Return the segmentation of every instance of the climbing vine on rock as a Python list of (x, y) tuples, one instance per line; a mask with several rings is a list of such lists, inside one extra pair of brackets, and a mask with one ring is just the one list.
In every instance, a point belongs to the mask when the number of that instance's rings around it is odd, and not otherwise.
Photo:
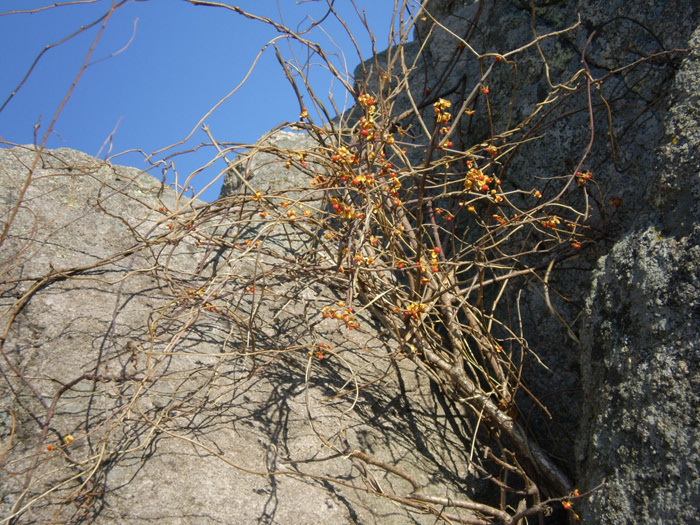
[[(218, 140), (203, 121), (202, 129), (217, 160), (224, 159), (227, 194), (209, 205), (187, 197), (181, 185), (173, 191), (110, 171), (108, 165), (71, 167), (69, 174), (46, 173), (46, 139), (37, 142), (26, 180), (11, 185), (12, 203), (4, 210), (0, 244), (2, 248), (3, 323), (1, 336), (4, 389), (17, 401), (9, 411), (23, 430), (13, 430), (0, 458), (13, 500), (5, 517), (12, 523), (31, 520), (31, 507), (41, 507), (56, 523), (98, 518), (97, 502), (107, 494), (106, 468), (132, 453), (147, 449), (159, 434), (178, 439), (229, 468), (264, 477), (289, 476), (348, 486), (449, 523), (521, 523), (526, 517), (550, 515), (554, 509), (575, 518), (576, 501), (584, 496), (568, 477), (567, 458), (553, 458), (523, 423), (522, 399), (549, 413), (522, 378), (526, 361), (539, 361), (523, 334), (519, 288), (525, 280), (540, 287), (552, 314), (576, 342), (572, 322), (552, 306), (551, 270), (594, 248), (623, 199), (605, 194), (587, 160), (599, 110), (591, 94), (609, 79), (592, 75), (583, 49), (578, 72), (555, 85), (519, 122), (511, 122), (510, 105), (494, 95), (507, 91), (517, 100), (517, 71), (523, 54), (580, 27), (578, 22), (550, 34), (537, 35), (515, 50), (479, 51), (468, 35), (456, 35), (431, 16), (429, 2), (397, 1), (390, 48), (362, 63), (354, 79), (308, 33), (222, 2), (187, 0), (191, 4), (274, 27), (280, 36), (269, 44), (299, 101), (299, 121), (278, 126), (256, 144), (243, 147)], [(350, 441), (345, 415), (361, 407), (361, 394), (393, 376), (406, 362), (431, 382), (465, 427), (463, 456), (472, 476), (493, 488), (484, 499), (448, 498), (410, 468)], [(265, 467), (236, 464), (215, 442), (200, 437), (198, 423), (224, 415), (244, 382), (267, 378), (276, 364), (296, 370), (309, 392), (315, 374), (342, 379), (322, 401), (305, 396), (307, 422), (326, 459), (282, 456), (279, 442), (268, 445)], [(19, 318), (32, 299), (49, 286), (82, 281), (117, 287), (117, 303), (98, 356), (62, 380), (26, 373), (17, 344)], [(45, 219), (32, 209), (32, 201), (52, 191), (46, 180), (97, 180), (95, 195), (86, 198), (90, 210), (119, 217), (130, 243), (125, 249), (82, 265), (40, 264), (59, 219)], [(523, 145), (538, 139), (548, 115), (574, 99), (590, 117), (589, 144), (583, 144), (579, 158), (548, 167), (547, 173), (518, 173), (510, 168)], [(159, 297), (144, 318), (142, 333), (130, 328), (128, 342), (118, 329), (123, 284), (147, 275)], [(314, 95), (308, 63), (319, 63), (353, 100), (350, 108), (328, 111), (328, 99)], [(430, 59), (428, 41), (437, 33), (448, 39), (455, 56), (449, 67), (427, 86), (420, 71)], [(304, 464), (347, 461), (364, 483), (303, 468)], [(332, 430), (318, 422), (312, 411), (337, 399), (347, 403)], [(144, 217), (134, 221), (109, 208), (116, 194), (140, 210)], [(314, 58), (302, 64), (282, 57), (280, 39)], [(478, 77), (463, 76), (456, 86), (447, 82), (455, 65), (475, 65)], [(217, 352), (199, 351), (191, 339), (216, 339)], [(384, 486), (370, 473), (373, 469), (405, 485)], [(278, 137), (293, 137), (296, 147), (280, 147)], [(70, 453), (83, 444), (87, 451), (79, 462)], [(655, 57), (647, 57), (613, 73), (618, 75)], [(276, 173), (274, 185), (259, 174), (272, 169)], [(326, 16), (342, 20), (329, 0)], [(409, 39), (416, 23), (422, 24), (414, 43)], [(56, 216), (72, 212), (68, 203)], [(98, 273), (118, 271), (118, 279)], [(121, 7), (114, 4), (103, 21)]]

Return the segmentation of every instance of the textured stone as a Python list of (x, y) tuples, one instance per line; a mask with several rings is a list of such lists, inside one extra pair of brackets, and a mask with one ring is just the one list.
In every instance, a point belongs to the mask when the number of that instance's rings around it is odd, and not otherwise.
[[(256, 146), (258, 150), (255, 154), (247, 155), (244, 162), (237, 167), (238, 175), (227, 171), (220, 194), (221, 198), (241, 192), (242, 179), (250, 182), (257, 190), (267, 193), (271, 191), (280, 192), (297, 188), (307, 187), (311, 178), (295, 166), (288, 169), (283, 169), (283, 165), (289, 158), (279, 156), (308, 151), (316, 147), (315, 141), (304, 132), (276, 131), (262, 138)], [(312, 168), (314, 167), (313, 160), (309, 159)]]
[[(669, 94), (672, 104), (665, 123), (665, 144), (653, 149), (657, 156), (647, 195), (650, 210), (636, 220), (632, 228), (600, 262), (587, 303), (588, 317), (582, 343), (582, 367), (585, 401), (578, 453), (582, 486), (591, 487), (606, 478), (607, 484), (592, 496), (585, 508), (584, 523), (608, 524), (629, 523), (700, 523), (700, 322), (700, 213), (697, 200), (700, 183), (700, 53), (696, 50), (685, 59)], [(690, 44), (700, 45), (700, 30), (695, 32)]]
[[(100, 523), (383, 523), (434, 523), (434, 516), (414, 513), (365, 492), (365, 481), (405, 495), (414, 490), (406, 480), (346, 455), (356, 449), (405, 470), (440, 496), (464, 497), (475, 492), (462, 441), (441, 422), (450, 415), (437, 408), (427, 381), (406, 361), (393, 365), (391, 344), (361, 311), (361, 329), (349, 332), (319, 314), (322, 307), (339, 301), (334, 292), (315, 278), (284, 277), (286, 261), (312, 248), (294, 240), (292, 229), (277, 243), (278, 229), (252, 224), (226, 244), (239, 212), (235, 199), (211, 206), (179, 198), (157, 180), (133, 168), (112, 166), (72, 150), (45, 151), (40, 157), (31, 146), (0, 151), (0, 212), (6, 221), (33, 166), (33, 178), (0, 252), (2, 275), (2, 329), (11, 323), (3, 344), (0, 425), (4, 472), (0, 481), (0, 514), (4, 519), (17, 512), (17, 523), (74, 522), (83, 515)], [(321, 362), (306, 355), (321, 342), (332, 346), (328, 359)], [(268, 251), (247, 250), (236, 246), (259, 235)], [(44, 439), (41, 431), (53, 399), (59, 400)], [(207, 244), (212, 234), (225, 241), (220, 247)], [(56, 398), (62, 386), (76, 381), (75, 385)], [(68, 434), (76, 439), (68, 447), (61, 446)], [(35, 473), (26, 487), (25, 468)], [(257, 293), (242, 293), (253, 282)], [(202, 305), (205, 295), (217, 310)], [(271, 256), (277, 249), (286, 259)]]
[(589, 315), (582, 340), (582, 368), (585, 399), (578, 460), (581, 464), (580, 487), (591, 488), (606, 480), (606, 485), (592, 496), (584, 508), (583, 523), (598, 524), (642, 523), (695, 523), (700, 517), (700, 364), (700, 227), (690, 236), (680, 238), (666, 237), (656, 227), (626, 235), (600, 263), (587, 305)]

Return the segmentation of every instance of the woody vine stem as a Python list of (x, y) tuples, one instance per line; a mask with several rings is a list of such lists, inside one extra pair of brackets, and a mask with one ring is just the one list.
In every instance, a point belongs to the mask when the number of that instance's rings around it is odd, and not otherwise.
[[(223, 100), (198, 123), (215, 155), (209, 165), (222, 158), (227, 166), (211, 184), (225, 175), (239, 188), (228, 196), (208, 205), (187, 197), (184, 189), (198, 173), (189, 174), (171, 201), (161, 188), (142, 221), (122, 220), (133, 241), (130, 248), (79, 267), (52, 265), (44, 274), (27, 276), (21, 267), (45, 248), (52, 222), (26, 228), (16, 219), (31, 209), (30, 188), (43, 183), (35, 177), (54, 121), (36, 145), (36, 158), (3, 221), (0, 279), (4, 292), (26, 283), (28, 289), (3, 305), (0, 346), (6, 391), (23, 393), (35, 429), (29, 449), (15, 444), (16, 409), (9, 409), (13, 423), (10, 439), (0, 454), (0, 465), (16, 483), (17, 496), (6, 521), (19, 524), (36, 505), (52, 508), (55, 523), (95, 517), (95, 502), (104, 497), (106, 465), (146, 447), (159, 433), (181, 439), (231, 467), (250, 474), (314, 478), (368, 492), (451, 523), (518, 523), (560, 505), (571, 513), (579, 495), (562, 469), (518, 422), (518, 397), (526, 397), (548, 414), (544, 404), (533, 396), (521, 377), (526, 358), (537, 361), (522, 333), (518, 287), (525, 279), (541, 287), (554, 316), (575, 340), (567, 319), (554, 310), (549, 299), (551, 270), (593, 244), (602, 229), (590, 225), (608, 220), (594, 173), (585, 170), (587, 149), (572, 172), (555, 171), (537, 187), (525, 187), (507, 170), (511, 161), (562, 101), (583, 96), (594, 136), (592, 90), (610, 77), (594, 78), (581, 55), (582, 68), (567, 81), (555, 85), (523, 120), (496, 130), (491, 90), (513, 89), (496, 83), (494, 72), (509, 70), (516, 79), (519, 56), (543, 42), (577, 28), (578, 22), (561, 31), (538, 36), (520, 48), (500, 53), (479, 53), (470, 43), (470, 34), (456, 35), (433, 18), (426, 3), (396, 0), (390, 49), (362, 63), (359, 77), (351, 79), (336, 56), (311, 39), (312, 30), (331, 18), (348, 28), (329, 0), (325, 17), (302, 32), (222, 2), (187, 0), (192, 5), (211, 8), (273, 27), (279, 34), (265, 48), (275, 53), (299, 104), (299, 120), (279, 126), (256, 144), (241, 146), (218, 141), (205, 122)], [(408, 469), (350, 446), (342, 430), (330, 437), (314, 422), (312, 402), (307, 402), (308, 423), (332, 459), (345, 458), (360, 474), (365, 486), (295, 468), (258, 468), (237, 464), (209, 443), (173, 425), (179, 416), (221, 411), (237, 386), (283, 362), (302, 370), (307, 387), (319, 366), (335, 367), (347, 375), (347, 382), (330, 400), (348, 397), (356, 408), (360, 391), (391, 376), (394, 365), (409, 359), (472, 424), (471, 449), (463, 451), (472, 469), (498, 489), (500, 501), (481, 502), (435, 496)], [(80, 279), (116, 288), (117, 302), (104, 344), (114, 351), (62, 384), (28, 376), (11, 344), (21, 312), (35, 295), (50, 285)], [(149, 313), (143, 338), (112, 346), (124, 281), (146, 274), (154, 278), (164, 302)], [(352, 341), (348, 334), (376, 332), (380, 325), (391, 339), (389, 354), (370, 357), (388, 365), (385, 374), (367, 378), (347, 354), (367, 352), (358, 347), (339, 349), (334, 341)], [(428, 41), (435, 31), (454, 39), (454, 54), (431, 87), (422, 86), (419, 72)], [(218, 354), (189, 354), (183, 342), (210, 319), (231, 326)], [(351, 96), (355, 107), (346, 111), (315, 93), (309, 79), (311, 63), (319, 63)], [(61, 402), (69, 393), (97, 414), (95, 400), (110, 393), (117, 401), (84, 427), (72, 423)], [(285, 190), (264, 190), (254, 172), (262, 163), (301, 175), (305, 183)], [(110, 198), (117, 194), (145, 206), (127, 190), (140, 181), (102, 180), (91, 205), (110, 215)], [(479, 78), (452, 87), (446, 83), (456, 63), (467, 60), (478, 64)], [(312, 145), (290, 150), (277, 147), (268, 139), (281, 130), (293, 130)], [(411, 490), (394, 493), (374, 480), (369, 466), (410, 483)], [(280, 47), (290, 42), (310, 58), (302, 63), (284, 58)], [(76, 169), (66, 180), (95, 180), (100, 167)], [(167, 407), (158, 412), (145, 409), (148, 396), (170, 396)], [(418, 52), (406, 50), (417, 20), (429, 28), (418, 38)], [(125, 2), (114, 2), (106, 14), (73, 36), (101, 23), (102, 29)], [(476, 142), (465, 131), (478, 119), (490, 132)], [(230, 368), (237, 358), (251, 364), (246, 374), (233, 380)], [(110, 437), (135, 426), (146, 437), (133, 441)], [(289, 320), (289, 332), (271, 341), (266, 329)], [(114, 281), (98, 273), (121, 263), (124, 276)], [(295, 306), (305, 288), (321, 290), (300, 309)], [(185, 151), (158, 160), (154, 153), (146, 159), (167, 171), (169, 162)], [(89, 451), (79, 462), (68, 453), (77, 441)], [(184, 270), (177, 262), (184, 248), (194, 262)], [(516, 301), (515, 316), (503, 315), (506, 300)], [(75, 83), (88, 66), (89, 52)], [(361, 19), (371, 39), (369, 22)], [(356, 35), (347, 34), (357, 49)]]

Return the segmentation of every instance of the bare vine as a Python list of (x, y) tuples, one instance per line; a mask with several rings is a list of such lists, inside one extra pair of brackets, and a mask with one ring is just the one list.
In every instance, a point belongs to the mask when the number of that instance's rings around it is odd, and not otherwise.
[[(33, 152), (26, 179), (13, 182), (13, 204), (3, 212), (0, 245), (2, 392), (15, 399), (0, 408), (10, 416), (11, 428), (0, 449), (0, 465), (15, 499), (3, 522), (20, 524), (48, 514), (54, 524), (96, 519), (107, 487), (104, 471), (122, 458), (147, 449), (158, 434), (172, 436), (216, 458), (223, 465), (254, 475), (308, 478), (348, 486), (451, 523), (519, 523), (581, 498), (562, 466), (543, 450), (517, 417), (519, 395), (546, 409), (521, 379), (524, 360), (536, 359), (522, 334), (519, 312), (514, 323), (500, 316), (502, 302), (523, 277), (541, 284), (558, 322), (570, 326), (551, 306), (549, 276), (555, 265), (576, 257), (601, 234), (595, 225), (607, 220), (595, 179), (584, 167), (590, 144), (571, 172), (553, 174), (538, 187), (524, 188), (508, 180), (508, 166), (523, 144), (535, 139), (567, 99), (583, 95), (593, 143), (595, 111), (592, 89), (608, 79), (594, 78), (582, 54), (582, 68), (566, 81), (552, 82), (547, 65), (548, 95), (521, 121), (496, 130), (491, 117), (490, 84), (496, 68), (509, 68), (517, 74), (518, 58), (525, 51), (580, 25), (543, 35), (535, 34), (528, 44), (502, 54), (477, 52), (467, 35), (454, 34), (433, 18), (428, 7), (408, 0), (396, 1), (392, 49), (363, 63), (364, 77), (351, 80), (337, 59), (312, 40), (311, 32), (328, 18), (340, 18), (331, 0), (325, 17), (303, 32), (222, 2), (187, 0), (190, 4), (225, 12), (274, 27), (280, 36), (270, 43), (299, 102), (299, 120), (280, 126), (255, 145), (231, 145), (216, 139), (203, 118), (200, 125), (216, 155), (227, 163), (225, 174), (239, 190), (208, 205), (137, 178), (116, 177), (108, 164), (71, 167), (68, 175), (46, 147), (47, 137), (70, 92)], [(406, 359), (430, 379), (474, 429), (465, 457), (481, 479), (490, 481), (501, 496), (490, 502), (445, 498), (409, 468), (353, 447), (345, 436), (344, 417), (360, 407), (362, 391), (390, 378)], [(227, 410), (241, 385), (264, 376), (283, 364), (304, 378), (308, 422), (326, 454), (323, 458), (285, 457), (271, 446), (266, 466), (240, 465), (190, 429)], [(39, 292), (57, 284), (84, 282), (116, 289), (114, 311), (97, 356), (78, 366), (72, 378), (33, 377), (24, 369), (15, 342), (21, 313)], [(130, 246), (88, 264), (30, 267), (44, 255), (54, 234), (96, 211), (119, 218), (128, 234)], [(455, 56), (430, 89), (416, 89), (418, 68), (426, 53), (425, 43), (412, 59), (405, 51), (415, 22), (431, 20), (429, 35), (440, 28), (454, 38)], [(291, 40), (321, 64), (352, 95), (354, 109), (328, 108), (310, 86), (306, 64), (283, 58), (278, 42)], [(158, 289), (159, 304), (148, 313), (144, 332), (126, 340), (117, 328), (125, 284), (147, 275)], [(71, 204), (47, 220), (31, 207), (34, 199), (59, 179), (65, 190), (88, 179), (97, 188), (84, 214), (72, 215)], [(284, 190), (266, 189), (253, 173), (265, 166), (288, 169), (303, 181)], [(318, 403), (309, 396), (313, 378), (325, 366), (343, 377), (335, 392)], [(336, 432), (329, 432), (313, 415), (320, 405), (348, 400)], [(466, 54), (479, 65), (480, 78), (447, 86), (454, 64)], [(303, 466), (341, 459), (359, 473), (354, 483)], [(299, 149), (282, 149), (269, 139), (286, 129), (312, 144)], [(390, 341), (388, 352), (359, 345), (352, 334), (363, 334), (373, 342), (379, 325)], [(485, 140), (472, 144), (464, 130), (474, 118), (482, 118), (491, 132)], [(126, 199), (143, 217), (124, 217), (111, 209), (113, 198)], [(192, 341), (211, 330), (219, 351), (201, 351)], [(403, 492), (383, 485), (372, 471), (407, 482)], [(116, 2), (95, 23), (103, 28), (124, 2)], [(72, 87), (87, 68), (98, 34)], [(165, 406), (154, 408), (155, 398), (166, 399)], [(11, 150), (18, 161), (24, 158), (18, 147)], [(83, 416), (70, 413), (76, 403)]]

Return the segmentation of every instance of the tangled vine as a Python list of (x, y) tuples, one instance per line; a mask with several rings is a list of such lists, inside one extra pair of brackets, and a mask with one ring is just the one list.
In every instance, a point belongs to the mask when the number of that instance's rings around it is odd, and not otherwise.
[[(228, 466), (252, 475), (308, 478), (349, 486), (452, 523), (519, 523), (529, 516), (548, 515), (554, 506), (575, 515), (572, 501), (585, 496), (574, 489), (561, 464), (553, 460), (518, 420), (518, 398), (526, 397), (547, 412), (523, 382), (524, 361), (538, 359), (523, 336), (517, 283), (525, 279), (539, 283), (548, 299), (551, 268), (578, 255), (597, 240), (610, 212), (623, 204), (616, 196), (607, 202), (586, 162), (590, 144), (571, 171), (553, 173), (529, 188), (507, 169), (521, 146), (533, 138), (554, 109), (575, 97), (583, 98), (594, 135), (592, 90), (623, 69), (597, 79), (589, 71), (584, 50), (581, 70), (552, 89), (523, 121), (495, 130), (490, 97), (496, 70), (517, 72), (518, 56), (546, 40), (573, 30), (578, 24), (552, 34), (538, 35), (518, 50), (479, 54), (466, 39), (454, 34), (455, 61), (464, 54), (479, 67), (480, 77), (457, 90), (446, 85), (447, 71), (429, 89), (417, 88), (416, 72), (423, 50), (410, 57), (405, 49), (415, 22), (427, 22), (430, 32), (443, 28), (425, 5), (397, 1), (393, 48), (361, 65), (365, 72), (352, 84), (329, 54), (305, 34), (219, 1), (187, 0), (190, 4), (221, 9), (269, 25), (319, 60), (354, 98), (354, 108), (334, 118), (310, 85), (307, 69), (283, 60), (275, 40), (271, 44), (299, 101), (299, 120), (277, 128), (247, 149), (217, 141), (206, 125), (201, 126), (218, 159), (225, 159), (227, 181), (237, 189), (213, 203), (202, 203), (135, 176), (128, 178), (108, 165), (62, 166), (42, 142), (36, 144), (26, 180), (12, 182), (12, 203), (2, 210), (2, 393), (15, 400), (2, 408), (13, 424), (0, 453), (6, 492), (15, 496), (4, 517), (7, 524), (40, 520), (65, 523), (97, 519), (107, 490), (106, 472), (124, 458), (147, 449), (159, 434), (175, 437)], [(487, 502), (439, 496), (411, 468), (374, 455), (349, 442), (344, 416), (361, 406), (361, 392), (391, 377), (408, 361), (438, 388), (472, 430), (470, 450), (463, 450), (474, 476), (493, 485), (499, 496)], [(274, 366), (289, 367), (304, 378), (308, 423), (329, 460), (350, 461), (365, 485), (302, 466), (312, 461), (270, 444), (274, 457), (263, 468), (237, 464), (210, 439), (200, 437), (211, 420), (230, 412), (242, 385), (274, 375)], [(21, 316), (35, 296), (54, 285), (89, 282), (116, 290), (114, 314), (104, 331), (99, 356), (92, 355), (72, 377), (36, 377), (25, 370), (16, 341)], [(31, 203), (42, 194), (60, 190), (71, 196), (86, 180), (97, 186), (88, 210), (115, 216), (111, 203), (117, 196), (136, 206), (142, 217), (121, 217), (130, 246), (88, 264), (64, 266), (57, 260), (36, 267), (55, 234), (87, 214), (60, 223), (71, 203), (53, 218), (43, 219)], [(159, 305), (148, 312), (143, 331), (120, 332), (119, 311), (126, 301), (121, 286), (146, 275), (154, 281)], [(324, 403), (347, 402), (335, 431), (323, 426), (312, 413)], [(267, 165), (301, 183), (267, 190), (255, 171)], [(319, 402), (310, 396), (315, 376), (335, 379), (332, 393)], [(281, 148), (272, 140), (282, 131), (293, 131), (301, 148)], [(479, 119), (490, 133), (472, 144), (465, 130)], [(390, 488), (378, 482), (372, 468), (405, 484)], [(217, 351), (202, 350), (194, 341), (211, 336)], [(515, 315), (504, 316), (503, 302), (515, 297)], [(552, 313), (576, 338), (567, 321), (552, 307)], [(332, 2), (328, 2), (328, 16), (339, 17)], [(104, 24), (120, 3), (100, 20)]]

